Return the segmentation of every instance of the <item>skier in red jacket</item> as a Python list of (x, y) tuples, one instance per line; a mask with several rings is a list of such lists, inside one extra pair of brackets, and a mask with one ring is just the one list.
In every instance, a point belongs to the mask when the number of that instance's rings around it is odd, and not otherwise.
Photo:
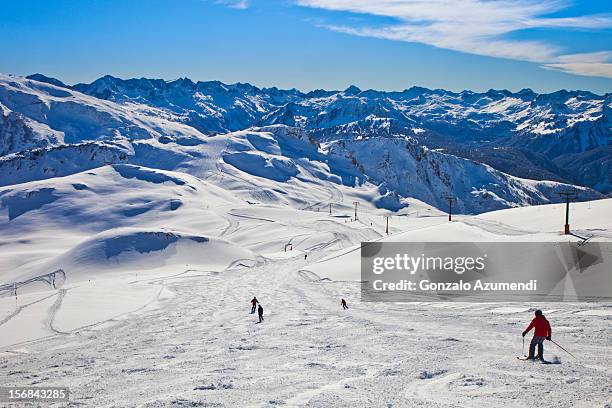
[[(535, 317), (531, 322), (527, 328), (523, 331), (522, 336), (525, 337), (528, 332), (533, 328), (534, 329), (534, 334), (529, 347), (529, 354), (528, 359), (533, 360), (538, 359), (543, 361), (544, 359), (543, 355), (544, 349), (543, 343), (545, 339), (547, 340), (551, 340), (552, 330), (550, 324), (543, 314), (541, 310), (535, 310)], [(536, 344), (538, 348), (538, 355), (534, 357)]]

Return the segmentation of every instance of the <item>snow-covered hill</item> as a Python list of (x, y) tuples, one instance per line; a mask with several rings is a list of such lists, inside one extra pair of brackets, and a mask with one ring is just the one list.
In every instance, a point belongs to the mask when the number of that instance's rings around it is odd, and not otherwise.
[(86, 95), (64, 88), (37, 81), (0, 75), (0, 106), (2, 110), (1, 147), (0, 156), (41, 146), (57, 146), (95, 140), (106, 140), (115, 141), (127, 139), (132, 140), (178, 136), (184, 137), (197, 136), (202, 134), (190, 126), (169, 120), (162, 115), (151, 115), (139, 113), (136, 109)]
[[(88, 406), (314, 406), (335, 407), (358, 406), (530, 406), (537, 391), (541, 407), (571, 407), (586, 398), (585, 406), (605, 406), (610, 400), (607, 385), (612, 361), (609, 327), (611, 309), (608, 303), (568, 303), (538, 304), (553, 326), (554, 340), (577, 356), (576, 360), (547, 341), (545, 354), (550, 366), (516, 360), (521, 353), (521, 332), (532, 317), (535, 305), (524, 303), (366, 303), (360, 301), (359, 250), (362, 241), (467, 241), (580, 241), (582, 236), (598, 242), (612, 240), (611, 199), (572, 204), (572, 235), (562, 235), (563, 205), (547, 205), (507, 209), (476, 216), (459, 216), (449, 223), (445, 214), (413, 198), (390, 219), (390, 236), (385, 233), (387, 211), (375, 207), (379, 189), (365, 182), (359, 189), (333, 179), (305, 178), (304, 169), (337, 177), (306, 154), (322, 154), (316, 146), (291, 134), (246, 131), (206, 139), (208, 154), (215, 155), (221, 168), (204, 179), (179, 171), (169, 171), (128, 164), (108, 165), (65, 176), (0, 187), (0, 373), (8, 385), (70, 386), (70, 403)], [(262, 325), (249, 313), (251, 297), (257, 296), (266, 311)], [(346, 148), (358, 155), (371, 147), (364, 141)], [(182, 170), (201, 168), (196, 160), (184, 162)], [(287, 160), (295, 154), (300, 160), (279, 161), (278, 149)], [(358, 202), (358, 220), (353, 220), (353, 202)], [(349, 310), (339, 307), (342, 298), (348, 300)], [(398, 153), (391, 160), (410, 159)], [(333, 202), (331, 215), (326, 203)]]

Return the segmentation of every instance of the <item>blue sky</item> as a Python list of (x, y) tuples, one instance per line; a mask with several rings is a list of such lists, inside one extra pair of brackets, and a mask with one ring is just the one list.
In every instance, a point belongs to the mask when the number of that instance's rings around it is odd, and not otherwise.
[(612, 92), (612, 1), (608, 0), (319, 0), (50, 0), (11, 1), (0, 0), (0, 42), (2, 46), (0, 72), (22, 75), (39, 72), (56, 77), (68, 83), (89, 82), (105, 74), (123, 77), (150, 77), (170, 79), (187, 76), (195, 80), (220, 80), (226, 82), (249, 82), (259, 86), (295, 87), (304, 90), (319, 88), (342, 89), (353, 83), (362, 88), (401, 90), (415, 85), (433, 88), (485, 90), (491, 88), (517, 90), (528, 87), (547, 92), (562, 89), (584, 89), (601, 93)]

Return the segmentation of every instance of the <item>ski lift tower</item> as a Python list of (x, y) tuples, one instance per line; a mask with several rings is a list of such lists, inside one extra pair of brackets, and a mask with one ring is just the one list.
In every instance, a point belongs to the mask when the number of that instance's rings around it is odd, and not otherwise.
[(564, 232), (565, 235), (569, 235), (570, 233), (569, 216), (569, 209), (570, 199), (573, 199), (577, 198), (577, 192), (574, 190), (567, 190), (563, 191), (560, 191), (559, 194), (561, 197), (565, 199), (566, 205), (565, 219)]
[(388, 215), (383, 216), (386, 218), (386, 227), (385, 231), (386, 235), (389, 235), (389, 218), (392, 216)]
[(447, 194), (442, 197), (443, 199), (448, 201), (449, 205), (448, 217), (448, 221), (452, 221), (452, 203), (457, 200), (454, 196)]

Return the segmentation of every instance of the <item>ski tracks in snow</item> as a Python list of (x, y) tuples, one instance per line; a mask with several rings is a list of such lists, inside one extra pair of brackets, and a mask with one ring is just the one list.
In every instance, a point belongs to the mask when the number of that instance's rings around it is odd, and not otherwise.
[[(563, 312), (582, 308), (576, 305), (556, 305), (548, 318), (555, 324), (565, 323), (558, 331), (559, 341), (575, 350), (578, 343), (569, 342), (572, 336), (585, 336), (579, 327), (588, 323), (590, 333), (601, 333), (580, 348), (581, 357), (599, 356), (601, 367), (589, 367), (570, 360), (555, 366), (528, 365), (513, 358), (520, 349), (520, 331), (530, 318), (527, 305), (502, 312), (498, 305), (426, 303), (360, 303), (360, 283), (320, 281), (298, 272), (306, 268), (307, 262), (298, 257), (276, 261), (268, 260), (251, 267), (235, 266), (223, 272), (190, 275), (187, 271), (149, 281), (174, 291), (175, 297), (161, 301), (163, 307), (150, 309), (93, 330), (82, 330), (79, 338), (62, 336), (27, 345), (36, 355), (36, 360), (22, 355), (2, 357), (0, 372), (10, 369), (22, 373), (11, 376), (11, 384), (27, 383), (27, 377), (36, 372), (46, 385), (71, 386), (74, 404), (138, 406), (322, 406), (326, 407), (365, 406), (382, 407), (529, 406), (535, 391), (543, 394), (541, 406), (568, 407), (587, 392), (592, 403), (603, 405), (609, 395), (602, 383), (610, 380), (609, 322), (596, 322), (583, 315)], [(265, 322), (257, 324), (257, 314), (250, 314), (249, 301), (255, 294), (265, 309)], [(54, 302), (47, 319), (51, 328), (65, 293)], [(340, 298), (348, 299), (349, 310), (341, 310)], [(547, 343), (548, 356), (558, 353)]]
[(47, 329), (56, 334), (69, 334), (69, 333), (58, 330), (53, 325), (56, 315), (61, 306), (63, 300), (67, 292), (67, 289), (59, 289), (58, 292), (57, 297), (55, 301), (51, 306), (48, 312), (47, 316), (45, 320), (45, 325)]

